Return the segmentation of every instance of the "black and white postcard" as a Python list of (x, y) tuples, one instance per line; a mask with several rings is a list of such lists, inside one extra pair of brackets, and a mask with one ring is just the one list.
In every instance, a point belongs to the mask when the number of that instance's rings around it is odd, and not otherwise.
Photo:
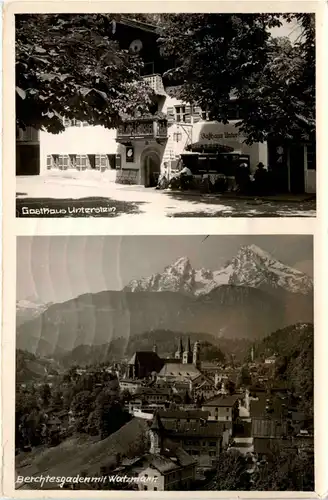
[(193, 236), (23, 236), (17, 240), (16, 391), (15, 453), (16, 490), (34, 490), (222, 491), (314, 491), (313, 256), (312, 236)]
[(324, 213), (328, 178), (325, 158), (326, 88), (328, 6), (322, 1), (223, 2), (186, 0), (171, 2), (25, 0), (4, 5), (3, 236), (2, 295), (0, 493), (4, 498), (122, 498), (241, 499), (323, 499), (327, 497), (328, 403), (326, 384), (328, 354), (325, 285), (328, 281), (328, 220)]
[(280, 13), (211, 13), (27, 14), (15, 14), (16, 149), (16, 217), (134, 217), (156, 213), (162, 217), (314, 217), (316, 213), (316, 134), (315, 98), (316, 38), (315, 15), (310, 12)]

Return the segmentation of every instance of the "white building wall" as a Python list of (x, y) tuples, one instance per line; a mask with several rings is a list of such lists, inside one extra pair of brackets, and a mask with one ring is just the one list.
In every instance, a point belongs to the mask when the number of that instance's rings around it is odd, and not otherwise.
[(312, 169), (308, 169), (308, 163), (307, 150), (308, 148), (305, 144), (304, 149), (304, 166), (305, 186), (305, 192), (311, 194), (317, 193), (316, 192), (316, 170)]
[(116, 154), (117, 150), (116, 135), (116, 129), (107, 129), (101, 126), (91, 126), (75, 126), (67, 127), (64, 132), (57, 134), (53, 134), (43, 131), (40, 132), (40, 173), (41, 175), (47, 172), (47, 156), (54, 154), (75, 154), (79, 155), (96, 154)]

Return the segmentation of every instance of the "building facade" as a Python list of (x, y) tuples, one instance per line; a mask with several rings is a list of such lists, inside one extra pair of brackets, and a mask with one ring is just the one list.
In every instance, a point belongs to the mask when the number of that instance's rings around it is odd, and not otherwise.
[[(96, 172), (120, 184), (133, 184), (154, 187), (160, 175), (165, 173), (169, 179), (181, 168), (181, 155), (193, 151), (196, 155), (199, 166), (196, 171), (211, 172), (214, 177), (217, 171), (226, 170), (233, 172), (234, 166), (243, 162), (249, 165), (251, 173), (255, 171), (257, 165), (260, 161), (274, 173), (274, 184), (278, 191), (297, 193), (316, 193), (316, 161), (315, 144), (286, 145), (274, 140), (246, 145), (244, 136), (235, 125), (240, 119), (238, 102), (232, 98), (229, 123), (225, 124), (209, 120), (208, 112), (177, 99), (176, 88), (180, 82), (168, 82), (163, 75), (175, 63), (164, 59), (161, 55), (157, 40), (159, 36), (158, 28), (122, 17), (113, 36), (119, 43), (122, 48), (140, 56), (144, 64), (141, 76), (152, 89), (155, 97), (150, 115), (135, 117), (127, 120), (116, 130), (110, 130), (100, 126), (92, 126), (85, 122), (63, 119), (65, 131), (59, 134), (52, 134), (41, 130), (39, 141), (35, 138), (27, 142), (17, 138), (17, 175), (38, 174), (47, 174), (57, 171), (72, 171), (79, 176), (89, 176)], [(211, 157), (211, 161), (202, 156), (202, 152), (216, 150), (226, 150)]]

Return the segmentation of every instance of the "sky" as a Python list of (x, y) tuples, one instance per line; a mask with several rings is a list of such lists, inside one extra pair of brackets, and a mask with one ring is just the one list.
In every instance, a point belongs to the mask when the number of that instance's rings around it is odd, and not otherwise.
[(280, 235), (240, 236), (212, 235), (205, 239), (204, 235), (191, 235), (189, 236), (22, 236), (17, 238), (17, 300), (23, 299), (44, 302), (62, 302), (82, 294), (90, 292), (94, 293), (104, 290), (120, 290), (133, 279), (138, 279), (159, 272), (182, 256), (188, 256), (193, 267), (215, 270), (220, 268), (237, 253), (242, 245), (255, 244), (282, 262), (312, 276), (313, 258), (312, 237), (305, 235)]
[(301, 29), (299, 25), (294, 21), (290, 23), (284, 22), (282, 26), (270, 29), (272, 36), (277, 37), (286, 37), (290, 38), (291, 42), (294, 43), (300, 35), (301, 31)]

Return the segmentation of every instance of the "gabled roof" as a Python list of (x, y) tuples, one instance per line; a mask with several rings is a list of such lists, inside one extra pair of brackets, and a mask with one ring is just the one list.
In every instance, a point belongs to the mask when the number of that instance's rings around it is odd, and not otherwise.
[(195, 419), (207, 419), (209, 412), (208, 412), (201, 410), (195, 409), (197, 410), (161, 410), (158, 412), (161, 419)]
[(180, 422), (167, 420), (162, 422), (166, 433), (166, 435), (176, 437), (176, 436), (187, 437), (194, 437), (221, 438), (225, 429), (225, 422), (208, 421), (200, 422), (202, 421), (192, 422)]
[(142, 365), (152, 365), (156, 364), (157, 365), (162, 364), (162, 361), (158, 354), (153, 351), (136, 351), (128, 363), (128, 365), (134, 365), (138, 363)]
[(150, 430), (163, 431), (164, 429), (164, 427), (162, 423), (159, 415), (157, 411), (154, 416), (153, 421), (150, 428), (152, 429)]
[(230, 395), (228, 396), (216, 396), (204, 402), (202, 406), (205, 407), (209, 406), (218, 407), (231, 407), (237, 402), (240, 397), (239, 395)]
[(194, 378), (202, 373), (196, 368), (196, 366), (190, 363), (189, 364), (177, 363), (165, 363), (159, 373), (159, 376), (164, 376), (182, 378)]
[(153, 33), (158, 34), (161, 32), (160, 27), (152, 24), (140, 21), (133, 19), (131, 19), (123, 15), (118, 23), (127, 26), (134, 28), (141, 29), (141, 30)]

